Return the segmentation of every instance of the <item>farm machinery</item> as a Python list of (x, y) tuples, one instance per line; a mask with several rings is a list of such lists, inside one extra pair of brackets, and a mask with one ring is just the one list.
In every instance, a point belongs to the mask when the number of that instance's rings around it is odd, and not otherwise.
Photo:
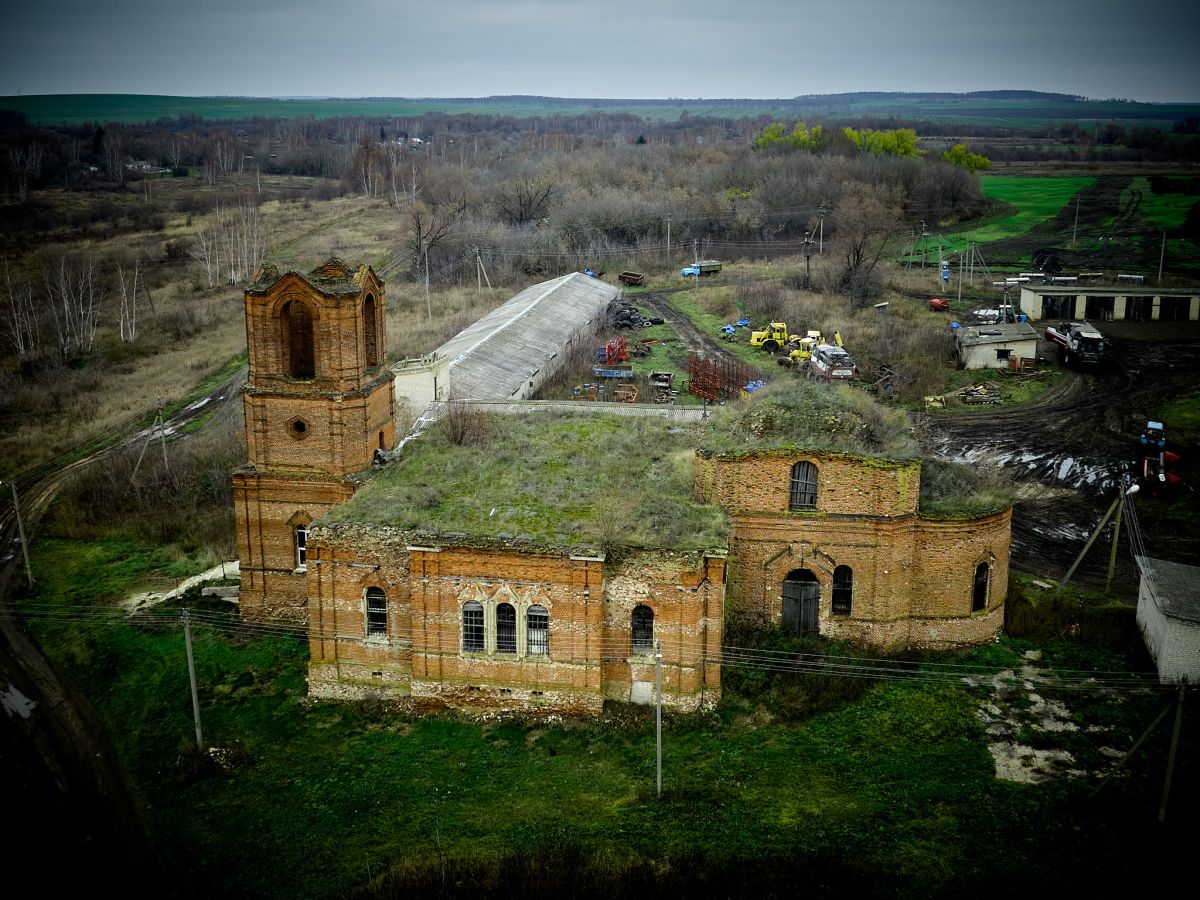
[(1060, 348), (1063, 364), (1094, 365), (1101, 363), (1105, 353), (1105, 341), (1102, 334), (1087, 321), (1063, 321), (1057, 327), (1047, 326), (1044, 333), (1046, 341)]

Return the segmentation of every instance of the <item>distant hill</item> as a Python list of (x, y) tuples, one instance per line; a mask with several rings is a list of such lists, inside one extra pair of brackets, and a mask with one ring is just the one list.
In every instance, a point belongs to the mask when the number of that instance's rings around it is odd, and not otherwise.
[[(493, 96), (478, 98), (307, 98), (187, 97), (129, 94), (79, 94), (0, 97), (0, 111), (19, 111), (33, 125), (138, 124), (189, 117), (211, 120), (235, 120), (250, 117), (349, 116), (408, 117), (431, 113), (511, 116), (515, 118), (602, 113), (634, 115), (647, 119), (672, 121), (685, 117), (768, 120), (826, 116), (844, 119), (896, 119), (1031, 129), (1059, 121), (1100, 121), (1128, 125), (1151, 124), (1162, 128), (1200, 116), (1200, 103), (1157, 104), (1116, 99), (1094, 100), (1072, 95), (1021, 90), (996, 90), (965, 93), (919, 92), (861, 92), (768, 99), (667, 98), (663, 99), (564, 98), (526, 95)], [(0, 115), (0, 127), (15, 117)]]

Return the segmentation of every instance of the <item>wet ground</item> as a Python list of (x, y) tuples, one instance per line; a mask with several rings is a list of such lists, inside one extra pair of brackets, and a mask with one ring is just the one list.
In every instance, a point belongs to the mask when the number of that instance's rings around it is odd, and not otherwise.
[[(1015, 480), (1019, 499), (1014, 509), (1012, 563), (1014, 569), (1057, 579), (1067, 570), (1119, 491), (1122, 476), (1131, 472), (1136, 458), (1137, 437), (1149, 419), (1156, 418), (1163, 404), (1200, 390), (1200, 327), (1195, 323), (1107, 323), (1104, 330), (1109, 342), (1109, 360), (1096, 371), (1068, 371), (1064, 379), (1036, 401), (1007, 408), (989, 408), (970, 413), (924, 415), (920, 438), (928, 453), (968, 463), (999, 465)], [(1135, 501), (1147, 554), (1189, 564), (1200, 564), (1200, 536), (1180, 524), (1188, 507), (1196, 507), (1196, 493), (1188, 486), (1169, 508), (1166, 503)], [(1111, 529), (1088, 554), (1076, 580), (1104, 584)], [(1135, 592), (1137, 579), (1126, 534), (1122, 534), (1116, 578), (1123, 593)], [(1182, 473), (1189, 472), (1188, 448), (1176, 448), (1184, 454)], [(1052, 359), (1054, 351), (1041, 347)]]

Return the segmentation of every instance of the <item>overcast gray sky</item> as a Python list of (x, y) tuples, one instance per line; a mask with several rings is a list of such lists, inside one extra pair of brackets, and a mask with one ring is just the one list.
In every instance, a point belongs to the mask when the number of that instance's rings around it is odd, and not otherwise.
[(181, 95), (474, 97), (502, 94), (624, 98), (777, 97), (865, 90), (889, 91), (1031, 89), (1105, 98), (1200, 101), (1200, 2), (1191, 0), (609, 0), (189, 0), (34, 0), (9, 7), (0, 20), (0, 95), (51, 93), (140, 93)]

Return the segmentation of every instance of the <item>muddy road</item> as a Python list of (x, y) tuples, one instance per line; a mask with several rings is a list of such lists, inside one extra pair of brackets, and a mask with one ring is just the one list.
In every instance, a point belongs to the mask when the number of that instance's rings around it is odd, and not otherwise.
[[(1147, 323), (1129, 327), (1121, 323), (1104, 323), (1110, 358), (1101, 370), (1087, 372), (1068, 370), (1063, 380), (1043, 396), (1027, 404), (952, 415), (926, 415), (921, 418), (920, 435), (923, 448), (932, 455), (967, 463), (1000, 465), (1016, 482), (1019, 500), (1014, 508), (1012, 566), (1021, 571), (1057, 579), (1065, 572), (1116, 495), (1123, 475), (1130, 474), (1135, 463), (1137, 438), (1149, 419), (1155, 418), (1164, 403), (1200, 390), (1200, 333), (1193, 323)], [(1200, 539), (1139, 503), (1139, 517), (1147, 553), (1185, 563), (1200, 564)], [(1103, 540), (1090, 551), (1076, 579), (1104, 584), (1110, 526)], [(1118, 557), (1118, 577), (1123, 592), (1136, 589), (1137, 575), (1123, 534)], [(1054, 360), (1054, 351), (1042, 345), (1038, 350)], [(1194, 493), (1175, 502), (1194, 503)]]

